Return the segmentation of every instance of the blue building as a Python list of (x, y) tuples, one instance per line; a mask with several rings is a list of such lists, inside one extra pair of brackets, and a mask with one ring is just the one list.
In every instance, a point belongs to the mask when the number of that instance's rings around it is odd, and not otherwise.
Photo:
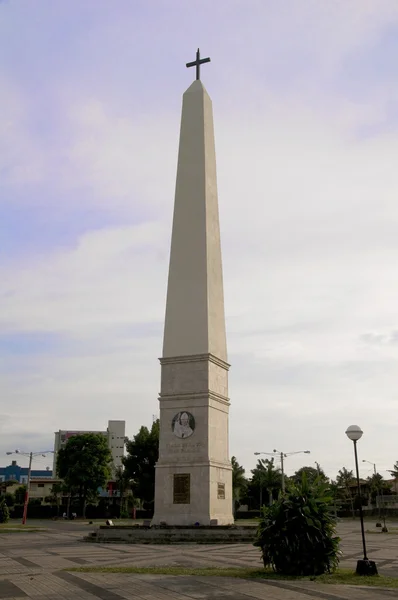
[[(11, 465), (4, 467), (0, 467), (0, 482), (10, 481), (11, 480), (19, 482), (21, 484), (26, 484), (28, 476), (28, 467), (22, 467), (17, 465), (17, 461), (12, 461)], [(48, 468), (43, 470), (39, 470), (31, 469), (31, 477), (52, 477), (52, 471)]]

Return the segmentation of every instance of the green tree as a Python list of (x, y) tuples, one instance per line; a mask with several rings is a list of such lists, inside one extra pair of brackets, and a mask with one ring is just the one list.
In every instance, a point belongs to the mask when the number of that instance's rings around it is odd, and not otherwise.
[(14, 495), (16, 504), (23, 504), (24, 502), (26, 491), (26, 485), (21, 485), (23, 486), (19, 486), (15, 491)]
[(102, 434), (86, 433), (73, 436), (69, 438), (65, 446), (59, 450), (57, 457), (57, 472), (59, 476), (64, 482), (70, 493), (78, 493), (82, 516), (85, 517), (85, 508), (87, 501), (97, 497), (99, 487), (104, 487), (109, 480), (111, 475), (111, 468), (112, 456), (108, 446), (107, 440)]
[(142, 426), (139, 431), (132, 439), (127, 439), (126, 446), (127, 455), (122, 459), (125, 470), (125, 475), (131, 482), (131, 487), (134, 497), (140, 499), (143, 503), (153, 505), (154, 500), (155, 478), (155, 465), (158, 459), (159, 445), (159, 420), (154, 421), (150, 431), (146, 426)]
[(273, 501), (274, 494), (280, 490), (282, 486), (282, 479), (281, 470), (275, 467), (274, 458), (269, 459), (258, 459), (256, 467), (251, 471), (252, 475), (251, 483), (250, 487), (252, 492), (259, 494), (261, 507), (263, 503), (263, 490), (266, 490), (268, 497), (268, 503), (271, 505)]
[(383, 495), (388, 495), (392, 493), (391, 484), (384, 479), (383, 476), (378, 473), (376, 473), (366, 479), (369, 485), (372, 504), (377, 504), (377, 497)]
[(8, 506), (7, 505), (4, 497), (3, 496), (0, 500), (0, 523), (7, 523), (10, 515)]
[(341, 497), (345, 502), (349, 502), (351, 509), (353, 517), (355, 517), (354, 501), (353, 492), (352, 494), (353, 485), (356, 481), (352, 470), (348, 470), (344, 467), (339, 470), (336, 479), (336, 484), (340, 489), (341, 493)]
[(59, 517), (60, 508), (62, 501), (63, 495), (68, 493), (68, 489), (64, 482), (59, 482), (53, 484), (51, 488), (50, 496), (49, 496), (44, 500), (53, 504), (56, 504), (57, 508), (57, 517)]
[(318, 479), (328, 484), (328, 478), (318, 463), (316, 463), (317, 467), (308, 466), (304, 466), (297, 470), (291, 478), (290, 478), (294, 483), (299, 484), (301, 483), (303, 473), (305, 473), (309, 485), (313, 484), (317, 479)]
[(8, 507), (10, 507), (14, 506), (15, 502), (15, 498), (14, 494), (8, 493), (8, 492), (4, 494), (4, 499)]
[(18, 484), (18, 481), (14, 480), (8, 480), (6, 481), (0, 482), (0, 496), (6, 493), (7, 493), (7, 488)]
[(398, 479), (398, 461), (396, 461), (394, 465), (393, 470), (389, 470), (389, 472), (392, 476), (394, 479)]
[(123, 466), (116, 468), (115, 474), (115, 478), (116, 488), (120, 495), (120, 517), (124, 518), (128, 517), (127, 503), (127, 499), (126, 495), (127, 491), (131, 488), (130, 480), (126, 472), (125, 468)]
[(234, 506), (239, 505), (241, 499), (246, 492), (247, 486), (247, 481), (245, 477), (245, 469), (238, 462), (235, 456), (231, 457), (232, 473), (232, 490), (233, 494)]
[(286, 494), (281, 495), (271, 506), (263, 508), (263, 515), (258, 528), (256, 541), (254, 545), (261, 548), (264, 567), (271, 567), (278, 573), (289, 576), (299, 576), (320, 575), (326, 572), (331, 572), (337, 567), (339, 559), (339, 539), (335, 534), (335, 521), (330, 510), (333, 499), (328, 493), (328, 485), (317, 478), (310, 486), (304, 473), (301, 483), (290, 482)]

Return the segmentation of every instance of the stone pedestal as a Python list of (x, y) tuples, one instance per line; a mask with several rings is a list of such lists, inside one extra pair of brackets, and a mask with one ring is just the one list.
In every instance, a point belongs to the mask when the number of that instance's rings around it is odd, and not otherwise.
[[(197, 522), (203, 525), (209, 525), (216, 520), (219, 525), (233, 524), (232, 505), (232, 474), (228, 444), (228, 423), (229, 401), (227, 395), (227, 377), (229, 365), (208, 354), (194, 356), (162, 359), (162, 391), (160, 397), (160, 435), (159, 456), (156, 471), (155, 506), (154, 524), (165, 522), (169, 525), (193, 525)], [(179, 423), (184, 413), (188, 416), (186, 434)]]

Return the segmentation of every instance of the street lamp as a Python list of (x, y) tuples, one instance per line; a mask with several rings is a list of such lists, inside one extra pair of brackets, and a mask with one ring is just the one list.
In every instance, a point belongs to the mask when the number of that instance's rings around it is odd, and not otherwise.
[(363, 551), (364, 558), (357, 561), (356, 573), (359, 575), (378, 575), (376, 564), (374, 561), (370, 561), (367, 556), (364, 526), (363, 512), (361, 498), (359, 472), (357, 450), (357, 441), (363, 436), (363, 432), (359, 426), (355, 425), (351, 425), (347, 429), (345, 433), (352, 442), (353, 440), (356, 471), (358, 496), (359, 500), (359, 510), (360, 516)]
[(40, 456), (44, 457), (49, 453), (53, 453), (54, 451), (32, 452), (28, 453), (26, 452), (22, 452), (17, 449), (13, 452), (6, 452), (6, 455), (18, 454), (29, 457), (29, 462), (27, 482), (24, 501), (24, 507), (23, 511), (22, 524), (24, 525), (26, 524), (28, 504), (29, 500), (30, 485), (31, 479), (31, 470), (33, 457)]
[(285, 491), (285, 484), (284, 463), (284, 458), (296, 454), (304, 453), (305, 454), (310, 454), (309, 450), (302, 451), (298, 451), (285, 453), (275, 449), (274, 448), (273, 453), (261, 452), (257, 452), (253, 453), (256, 455), (265, 454), (275, 456), (275, 454), (279, 454), (280, 459), (281, 463), (282, 485), (282, 493), (286, 492)]
[(363, 459), (362, 458), (362, 462), (367, 463), (373, 465), (374, 471), (374, 475), (378, 474), (377, 473), (376, 464), (370, 461)]
[(309, 450), (302, 451), (298, 451), (285, 453), (278, 450), (274, 449), (273, 453), (279, 454), (281, 463), (282, 481), (282, 493), (286, 492), (285, 491), (285, 484), (284, 463), (284, 458), (285, 458), (292, 455), (304, 453), (305, 454), (310, 454)]

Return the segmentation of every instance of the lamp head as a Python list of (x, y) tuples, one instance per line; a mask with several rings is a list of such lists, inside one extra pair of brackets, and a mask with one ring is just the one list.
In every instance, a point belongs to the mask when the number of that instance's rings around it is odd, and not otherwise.
[(260, 452), (254, 452), (254, 455), (260, 455)]
[(345, 432), (348, 438), (352, 441), (357, 441), (362, 437), (363, 433), (362, 429), (357, 425), (352, 425), (347, 428), (346, 432)]
[(305, 454), (309, 454), (312, 453), (308, 450), (304, 451)]

